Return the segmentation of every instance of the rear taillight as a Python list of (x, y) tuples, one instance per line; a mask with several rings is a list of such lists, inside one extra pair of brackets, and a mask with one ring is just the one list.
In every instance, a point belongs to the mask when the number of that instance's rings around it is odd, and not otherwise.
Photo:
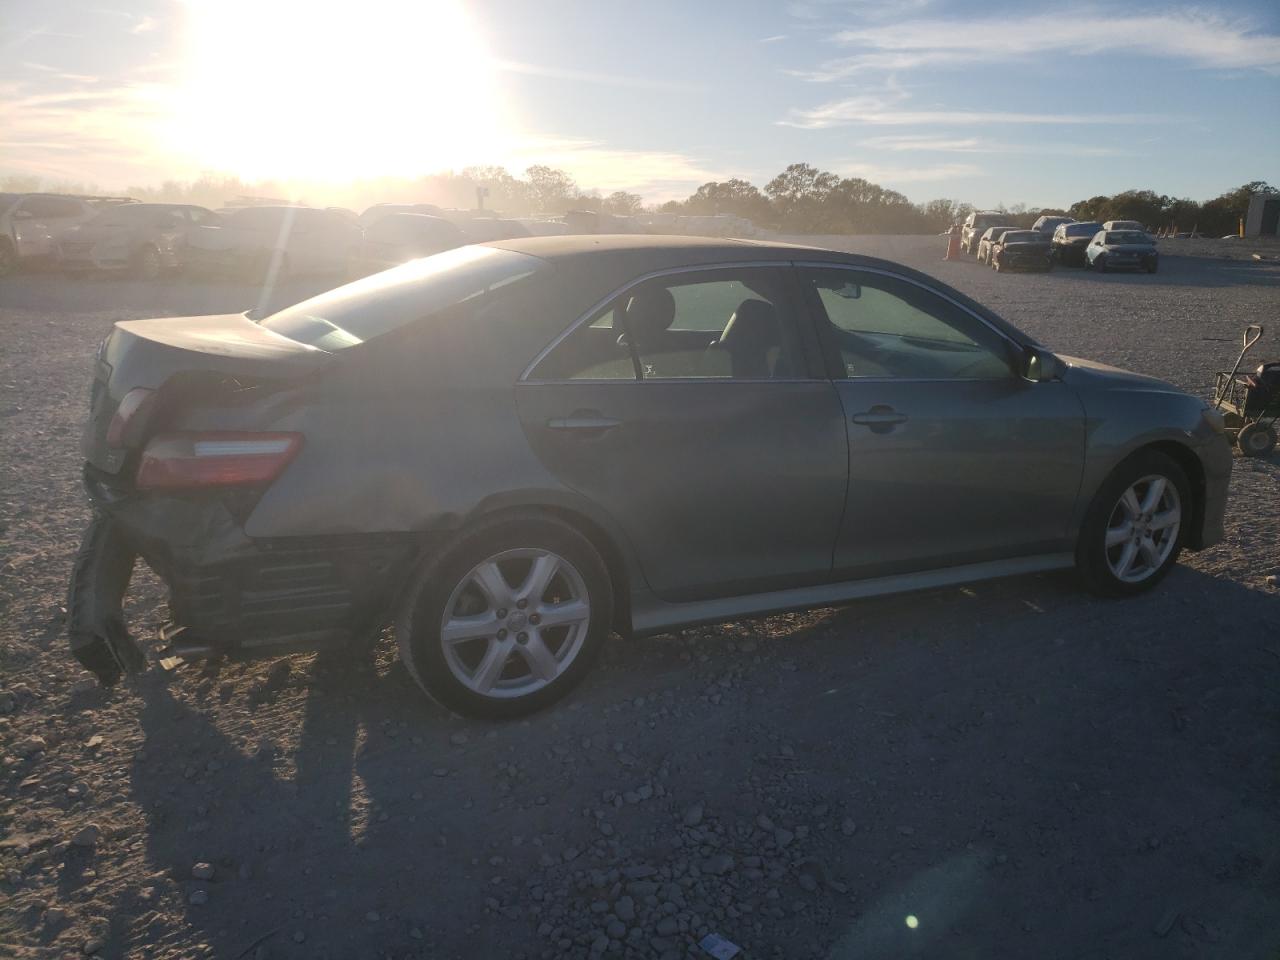
[(154, 391), (146, 388), (134, 388), (124, 396), (110, 422), (106, 435), (106, 442), (109, 447), (119, 448), (127, 445), (127, 441), (137, 434), (138, 430), (130, 430), (131, 423), (144, 424), (148, 414), (155, 401), (156, 395)]
[(267, 484), (274, 480), (297, 454), (302, 444), (302, 435), (295, 433), (193, 432), (156, 435), (145, 447), (138, 469), (136, 483), (139, 489), (165, 490)]

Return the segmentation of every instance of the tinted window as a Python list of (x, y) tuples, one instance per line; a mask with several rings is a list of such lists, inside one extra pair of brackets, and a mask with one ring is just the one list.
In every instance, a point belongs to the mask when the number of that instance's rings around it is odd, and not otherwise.
[(838, 354), (837, 368), (848, 378), (977, 379), (1003, 379), (1012, 377), (1011, 344), (972, 315), (932, 292), (897, 278), (838, 269), (806, 268), (801, 271), (803, 284), (820, 309), (820, 331), (829, 350)]
[(774, 379), (804, 377), (794, 313), (786, 290), (784, 273), (776, 268), (739, 268), (663, 276), (634, 286), (564, 340), (532, 372), (533, 379), (632, 379), (638, 374), (643, 379)]
[(85, 210), (78, 201), (67, 198), (59, 197), (31, 196), (24, 201), (22, 208), (37, 218), (65, 218), (81, 216)]
[(1043, 240), (1042, 236), (1038, 232), (1032, 231), (1011, 231), (1004, 234), (1003, 241), (1008, 243), (1038, 242)]
[(279, 312), (262, 321), (262, 326), (295, 340), (331, 351), (366, 341), (457, 304), (480, 301), (488, 295), (524, 280), (546, 264), (542, 259), (490, 247), (464, 247), (414, 261), (314, 297)]

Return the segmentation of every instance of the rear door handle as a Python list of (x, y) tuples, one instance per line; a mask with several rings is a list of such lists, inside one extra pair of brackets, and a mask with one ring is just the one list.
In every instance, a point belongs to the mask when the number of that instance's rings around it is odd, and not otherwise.
[(890, 409), (884, 408), (874, 408), (870, 411), (852, 415), (851, 421), (857, 424), (869, 426), (890, 426), (899, 424), (907, 421), (908, 417)]
[(605, 431), (621, 424), (619, 419), (592, 414), (577, 414), (564, 418), (555, 418), (547, 420), (547, 426), (552, 430), (599, 432)]

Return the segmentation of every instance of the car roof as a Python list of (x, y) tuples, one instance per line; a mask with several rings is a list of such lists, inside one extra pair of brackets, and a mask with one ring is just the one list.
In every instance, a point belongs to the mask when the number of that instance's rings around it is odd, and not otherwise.
[(603, 259), (663, 261), (673, 266), (723, 262), (794, 259), (802, 252), (806, 258), (841, 259), (854, 256), (822, 248), (775, 241), (687, 236), (632, 234), (572, 234), (539, 236), (492, 241), (487, 244), (551, 261), (564, 258), (589, 257)]

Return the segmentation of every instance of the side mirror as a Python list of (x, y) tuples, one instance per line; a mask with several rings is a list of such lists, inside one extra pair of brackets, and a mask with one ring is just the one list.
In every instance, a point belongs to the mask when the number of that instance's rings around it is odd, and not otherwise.
[(1063, 362), (1050, 352), (1042, 348), (1030, 347), (1025, 350), (1023, 376), (1028, 380), (1034, 382), (1052, 381), (1061, 379), (1064, 368)]

